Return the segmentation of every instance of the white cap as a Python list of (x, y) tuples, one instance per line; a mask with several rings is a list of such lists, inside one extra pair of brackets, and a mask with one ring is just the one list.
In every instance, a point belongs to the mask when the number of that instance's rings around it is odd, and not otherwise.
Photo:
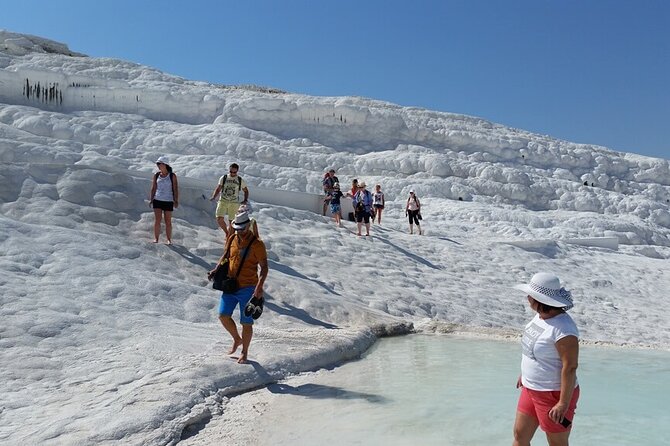
[(161, 163), (168, 165), (170, 165), (169, 157), (167, 156), (161, 156), (156, 160), (156, 164)]

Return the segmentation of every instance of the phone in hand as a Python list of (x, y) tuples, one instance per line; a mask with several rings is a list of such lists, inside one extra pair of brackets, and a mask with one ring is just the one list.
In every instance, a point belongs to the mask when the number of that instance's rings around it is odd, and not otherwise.
[(564, 417), (561, 421), (560, 424), (566, 428), (568, 428), (571, 424), (572, 423), (570, 419)]

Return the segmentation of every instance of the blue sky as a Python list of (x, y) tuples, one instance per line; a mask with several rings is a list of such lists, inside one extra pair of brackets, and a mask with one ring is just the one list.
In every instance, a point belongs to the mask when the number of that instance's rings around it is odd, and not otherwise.
[(23, 0), (19, 2), (2, 1), (1, 28), (40, 36), (67, 43), (71, 49), (96, 57), (113, 57), (148, 65), (187, 78), (225, 84), (257, 84), (310, 95), (363, 96), (401, 104), (482, 117), (495, 122), (572, 141), (602, 145), (614, 149), (670, 159), (670, 2), (663, 0), (435, 0), (347, 0), (327, 1), (311, 0), (218, 0), (163, 1), (149, 0)]

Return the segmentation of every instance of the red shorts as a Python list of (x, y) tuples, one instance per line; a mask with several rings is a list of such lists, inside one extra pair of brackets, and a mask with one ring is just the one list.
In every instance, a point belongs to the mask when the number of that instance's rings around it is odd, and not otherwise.
[[(565, 427), (561, 424), (553, 422), (549, 417), (549, 412), (558, 402), (560, 398), (560, 391), (538, 391), (529, 389), (522, 387), (517, 408), (518, 411), (538, 419), (540, 427), (544, 432), (551, 433), (557, 433), (569, 431), (571, 426)], [(572, 422), (574, 415), (580, 392), (579, 385), (574, 390), (567, 410), (563, 416)]]

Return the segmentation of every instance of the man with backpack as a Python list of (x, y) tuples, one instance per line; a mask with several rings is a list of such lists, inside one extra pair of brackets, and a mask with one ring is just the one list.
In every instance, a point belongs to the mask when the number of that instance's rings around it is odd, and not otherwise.
[[(214, 201), (220, 192), (220, 196), (215, 215), (217, 223), (224, 231), (227, 237), (233, 232), (230, 227), (230, 223), (226, 223), (225, 218), (227, 216), (229, 222), (232, 222), (241, 204), (247, 204), (249, 193), (246, 183), (238, 174), (239, 167), (236, 163), (230, 164), (229, 174), (224, 175), (220, 178), (216, 188), (209, 200)], [(240, 191), (244, 192), (244, 199), (240, 204), (239, 197)]]

